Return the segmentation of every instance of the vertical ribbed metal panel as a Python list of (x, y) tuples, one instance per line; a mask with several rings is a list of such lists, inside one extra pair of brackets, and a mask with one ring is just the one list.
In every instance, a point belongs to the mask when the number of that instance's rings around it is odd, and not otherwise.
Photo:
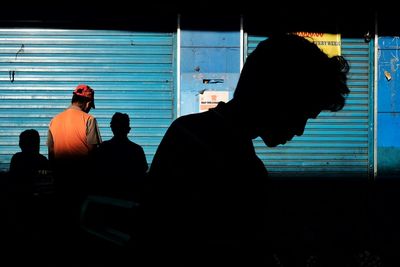
[[(368, 177), (372, 159), (370, 148), (373, 141), (372, 133), (369, 127), (372, 118), (370, 110), (372, 105), (370, 100), (372, 96), (371, 81), (371, 54), (373, 50), (369, 43), (365, 43), (363, 39), (350, 39), (342, 38), (342, 55), (349, 60), (350, 66), (349, 85), (351, 93), (343, 110), (339, 112), (322, 112), (317, 119), (311, 119), (307, 125), (303, 135), (295, 138), (283, 146), (268, 149), (260, 139), (256, 139), (254, 143), (258, 154), (265, 164), (272, 177), (287, 176), (294, 177), (298, 176), (317, 177)], [(247, 42), (247, 50), (250, 54), (264, 37), (249, 36)]]
[(18, 146), (18, 138), (21, 131), (32, 128), (37, 129), (41, 136), (41, 153), (47, 155), (46, 141), (48, 124), (53, 116), (69, 106), (74, 87), (80, 83), (87, 83), (95, 89), (95, 100), (96, 108), (90, 112), (98, 119), (103, 140), (108, 140), (113, 136), (109, 127), (111, 116), (117, 111), (130, 114), (132, 130), (129, 137), (143, 147), (150, 163), (162, 136), (174, 117), (174, 75), (173, 71), (175, 42), (173, 33), (134, 32), (126, 31), (90, 30), (17, 29), (0, 29), (0, 170), (7, 170), (12, 155), (20, 150)]

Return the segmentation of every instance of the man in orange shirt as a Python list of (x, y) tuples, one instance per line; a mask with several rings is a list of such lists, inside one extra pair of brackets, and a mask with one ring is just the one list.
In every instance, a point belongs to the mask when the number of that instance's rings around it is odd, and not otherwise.
[(94, 101), (94, 91), (89, 85), (80, 84), (74, 90), (70, 106), (65, 110), (54, 117), (49, 124), (48, 138), (47, 142), (49, 159), (54, 171), (54, 180), (56, 193), (59, 201), (60, 221), (62, 230), (65, 235), (66, 240), (73, 238), (74, 234), (78, 233), (79, 225), (79, 211), (82, 201), (88, 193), (87, 189), (91, 181), (95, 171), (89, 167), (92, 165), (90, 156), (93, 151), (101, 142), (101, 138), (97, 122), (94, 116), (88, 114), (91, 108), (95, 108)]
[(95, 108), (94, 101), (94, 90), (87, 85), (82, 84), (77, 86), (73, 93), (71, 104), (71, 106), (64, 111), (54, 117), (50, 123), (48, 137), (49, 160), (79, 160), (87, 157), (94, 148), (101, 143), (101, 138), (96, 119), (91, 115), (88, 114), (91, 108)]

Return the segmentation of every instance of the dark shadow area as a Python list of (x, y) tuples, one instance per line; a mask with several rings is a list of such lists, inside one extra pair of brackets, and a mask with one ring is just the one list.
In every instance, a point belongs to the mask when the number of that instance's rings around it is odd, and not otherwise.
[(255, 35), (268, 35), (275, 32), (293, 32), (300, 31), (341, 33), (346, 36), (362, 36), (368, 32), (373, 33), (375, 29), (374, 23), (376, 16), (380, 21), (379, 33), (395, 34), (396, 30), (395, 16), (390, 14), (384, 7), (372, 6), (366, 4), (352, 7), (345, 3), (336, 2), (335, 6), (346, 6), (340, 10), (335, 8), (327, 8), (323, 5), (313, 5), (305, 3), (297, 4), (269, 3), (263, 8), (258, 2), (240, 3), (234, 3), (230, 1), (203, 1), (194, 3), (190, 2), (138, 2), (132, 3), (121, 0), (101, 3), (82, 2), (76, 0), (49, 4), (42, 1), (36, 2), (7, 2), (2, 5), (0, 27), (34, 27), (80, 29), (102, 29), (165, 32), (175, 32), (177, 28), (178, 15), (180, 15), (186, 29), (224, 31), (228, 30), (240, 31), (240, 16), (243, 16), (245, 31)]
[[(260, 246), (263, 250), (268, 266), (395, 266), (400, 264), (397, 254), (399, 247), (400, 232), (399, 228), (400, 218), (397, 207), (400, 203), (400, 197), (398, 193), (400, 186), (400, 182), (377, 182), (373, 183), (363, 182), (334, 181), (326, 182), (322, 181), (316, 182), (303, 181), (289, 182), (282, 182), (276, 181), (270, 183), (266, 191), (267, 201), (267, 207), (264, 215), (268, 225), (268, 246)], [(106, 258), (110, 261), (103, 266), (126, 266), (123, 264), (136, 264), (141, 252), (136, 243), (135, 233), (140, 233), (141, 229), (133, 226), (126, 233), (131, 233), (133, 238), (128, 244), (120, 246), (101, 237), (93, 235), (89, 242), (97, 245), (98, 252), (104, 251), (117, 253), (118, 257), (114, 258), (98, 254), (96, 258)], [(119, 221), (108, 222), (110, 226), (119, 229), (125, 229), (124, 222), (137, 220), (137, 214), (131, 213), (132, 217)], [(164, 249), (164, 253), (177, 253), (173, 248), (177, 240), (169, 239)], [(110, 215), (111, 211), (100, 207), (104, 213)], [(310, 261), (314, 261), (314, 265), (307, 265)], [(115, 208), (113, 212), (118, 212), (119, 208)], [(122, 219), (121, 215), (113, 217)], [(202, 231), (196, 228), (192, 231)], [(188, 255), (180, 254), (182, 258)], [(198, 249), (204, 249), (201, 245)], [(208, 266), (214, 266), (212, 262)]]
[(4, 3), (0, 12), (0, 27), (6, 28), (11, 27), (44, 28), (79, 29), (130, 30), (130, 31), (161, 32), (172, 32), (176, 31), (177, 15), (177, 11), (174, 6), (166, 3), (140, 2), (133, 3), (120, 0), (112, 2), (98, 2), (71, 0), (73, 1), (60, 1), (56, 3), (51, 3), (43, 1), (36, 1), (8, 2)]
[(256, 5), (249, 5), (242, 10), (245, 31), (255, 35), (261, 35), (265, 36), (277, 32), (296, 32), (301, 31), (312, 32), (335, 33), (340, 33), (346, 37), (355, 37), (362, 36), (367, 32), (373, 33), (375, 30), (375, 18), (380, 9), (365, 5), (360, 5), (352, 7), (344, 3), (337, 2), (335, 6), (339, 7), (341, 4), (347, 8), (327, 8), (325, 4), (317, 5), (298, 3), (287, 6), (281, 3), (276, 6), (265, 10), (257, 7)]
[[(271, 256), (272, 263), (267, 266), (306, 266), (307, 261), (313, 260), (316, 264), (311, 266), (363, 266), (367, 263), (375, 262), (376, 266), (399, 266), (398, 250), (400, 246), (400, 214), (397, 209), (400, 204), (400, 181), (386, 180), (373, 182), (325, 181), (289, 181), (272, 181), (266, 189), (267, 207), (264, 215), (269, 225), (268, 237), (270, 246), (265, 252), (265, 256)], [(36, 223), (24, 221), (25, 224), (31, 223), (30, 227), (43, 226), (27, 233), (25, 237), (16, 239), (15, 225), (10, 223), (8, 216), (14, 207), (10, 205), (9, 194), (6, 190), (8, 177), (7, 173), (0, 173), (1, 188), (1, 211), (3, 215), (1, 222), (1, 241), (3, 260), (10, 266), (19, 266), (24, 263), (46, 266), (130, 266), (137, 263), (140, 251), (137, 247), (136, 236), (142, 229), (136, 224), (139, 219), (134, 206), (126, 206), (117, 199), (91, 199), (92, 203), (86, 207), (84, 225), (99, 232), (79, 230), (75, 239), (64, 242), (62, 237), (65, 230), (58, 222), (51, 218), (59, 209), (51, 198), (41, 203), (31, 203), (45, 211), (45, 215), (35, 211)], [(103, 231), (108, 229), (114, 229), (107, 238)], [(175, 240), (169, 240), (169, 244), (174, 244)], [(172, 247), (165, 247), (167, 252)], [(123, 238), (129, 235), (128, 240)]]
[(181, 28), (185, 30), (210, 31), (240, 31), (240, 13), (231, 13), (215, 12), (212, 5), (208, 11), (207, 8), (203, 7), (206, 10), (202, 13), (185, 12), (180, 15), (180, 20)]
[[(343, 182), (299, 182), (272, 182), (266, 191), (268, 207), (264, 215), (269, 225), (268, 238), (269, 247), (263, 251), (268, 260), (272, 262), (269, 266), (307, 266), (306, 262), (312, 259), (318, 264), (310, 266), (368, 266), (361, 263), (378, 261), (382, 264), (369, 266), (399, 266), (397, 252), (399, 248), (400, 232), (399, 228), (400, 218), (397, 208), (400, 203), (400, 197), (398, 193), (400, 186), (399, 182), (355, 183)], [(129, 266), (136, 265), (141, 252), (136, 243), (136, 236), (142, 229), (136, 224), (137, 220), (136, 207), (127, 208), (117, 205), (118, 199), (113, 199), (114, 204), (106, 203), (91, 204), (86, 208), (85, 224), (91, 231), (80, 230), (75, 239), (65, 243), (61, 239), (64, 230), (57, 222), (53, 225), (55, 229), (46, 228), (46, 234), (52, 233), (51, 243), (39, 235), (33, 244), (23, 240), (13, 240), (13, 232), (3, 224), (2, 245), (16, 263), (23, 261), (40, 264), (44, 266), (52, 266), (56, 262), (58, 266)], [(168, 240), (169, 246), (164, 247), (166, 253), (173, 252), (174, 239)], [(17, 256), (33, 254), (31, 258), (14, 258)], [(2, 191), (2, 200), (6, 199)], [(281, 264), (277, 264), (277, 258)]]

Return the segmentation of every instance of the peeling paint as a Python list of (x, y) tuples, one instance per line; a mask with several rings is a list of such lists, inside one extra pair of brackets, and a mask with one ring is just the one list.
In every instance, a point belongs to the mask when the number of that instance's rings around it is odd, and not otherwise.
[(388, 82), (389, 81), (392, 79), (390, 72), (389, 72), (385, 70), (384, 73), (385, 76)]
[[(397, 71), (399, 59), (397, 55), (395, 55), (392, 53), (392, 57), (390, 61), (391, 69), (392, 72), (396, 72)], [(396, 50), (396, 54), (398, 53), (398, 50)]]

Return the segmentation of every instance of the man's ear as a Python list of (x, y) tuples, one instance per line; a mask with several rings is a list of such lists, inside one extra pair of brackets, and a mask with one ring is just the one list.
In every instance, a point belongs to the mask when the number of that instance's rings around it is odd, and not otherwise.
[(89, 101), (85, 103), (85, 111), (90, 111), (92, 103), (93, 102)]

